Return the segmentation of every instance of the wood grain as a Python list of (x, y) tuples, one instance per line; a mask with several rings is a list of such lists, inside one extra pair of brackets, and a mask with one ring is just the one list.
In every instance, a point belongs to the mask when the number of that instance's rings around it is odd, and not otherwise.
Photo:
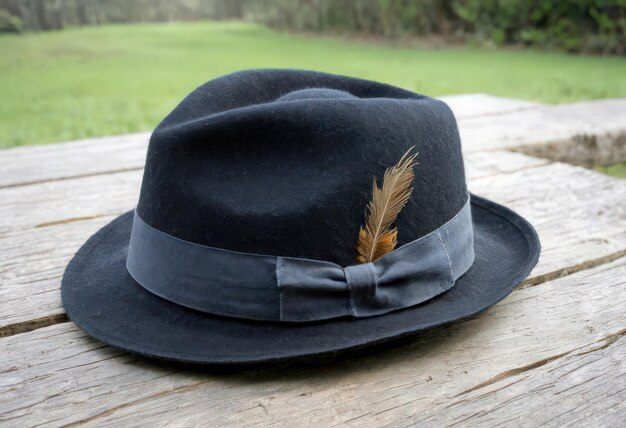
[[(85, 336), (71, 323), (65, 323), (2, 339), (4, 346), (0, 350), (0, 422), (18, 425), (32, 425), (45, 421), (54, 425), (81, 423), (122, 426), (154, 426), (237, 425), (328, 426), (342, 424), (357, 426), (380, 426), (393, 423), (411, 424), (415, 416), (427, 426), (440, 426), (442, 421), (457, 422), (476, 413), (474, 421), (490, 423), (481, 411), (503, 408), (500, 414), (537, 425), (550, 422), (558, 413), (557, 403), (564, 411), (580, 405), (579, 414), (594, 413), (595, 401), (583, 398), (613, 393), (612, 401), (624, 401), (623, 348), (610, 348), (623, 333), (626, 320), (626, 257), (616, 261), (533, 287), (516, 290), (505, 300), (480, 316), (420, 335), (409, 344), (321, 366), (306, 367), (289, 365), (240, 372), (219, 374), (153, 362), (122, 353)], [(573, 369), (587, 353), (605, 349), (618, 358), (614, 363), (609, 360), (599, 364), (609, 370), (602, 380), (605, 385), (597, 391), (596, 370), (585, 372)], [(564, 405), (558, 403), (568, 395), (562, 378), (567, 372), (569, 381), (577, 382), (581, 396)], [(541, 400), (520, 385), (525, 377), (535, 390), (552, 400), (553, 409), (538, 410)], [(623, 406), (613, 408), (610, 420), (619, 420), (625, 417)], [(510, 402), (508, 393), (521, 395), (515, 403)], [(484, 398), (490, 394), (496, 394), (492, 401)], [(516, 412), (507, 415), (506, 406)], [(470, 407), (457, 404), (467, 400)]]
[(32, 184), (55, 180), (61, 180), (92, 175), (98, 175), (121, 171), (142, 169), (144, 164), (147, 145), (150, 133), (126, 134), (125, 135), (90, 139), (50, 145), (41, 145), (0, 150), (0, 188)]
[(545, 360), (545, 364), (537, 367), (524, 367), (508, 372), (476, 389), (462, 393), (424, 415), (415, 415), (408, 419), (392, 422), (391, 427), (411, 426), (500, 426), (533, 427), (541, 425), (551, 427), (574, 426), (597, 426), (615, 427), (622, 426), (626, 417), (626, 331), (622, 331), (599, 340), (585, 347), (572, 350), (557, 358)]
[(142, 175), (142, 170), (131, 171), (46, 182), (30, 185), (0, 189), (0, 238), (11, 232), (50, 227), (110, 215), (117, 215), (130, 209), (135, 206), (138, 198)]
[(602, 165), (626, 161), (626, 99), (611, 99), (552, 106), (547, 106), (497, 115), (481, 116), (461, 121), (459, 126), (465, 152), (492, 150), (513, 150), (558, 161), (587, 166)]
[[(623, 180), (610, 177), (579, 167), (557, 163), (546, 166), (470, 181), (470, 190), (498, 202), (503, 203), (528, 219), (538, 231), (542, 245), (540, 262), (531, 276), (552, 278), (559, 274), (566, 274), (580, 266), (604, 262), (622, 254), (626, 248), (626, 186)], [(537, 283), (537, 277), (528, 279)]]
[(486, 94), (477, 93), (473, 94), (466, 94), (438, 97), (441, 100), (448, 104), (454, 113), (457, 120), (463, 120), (483, 116), (489, 116), (508, 113), (513, 113), (544, 106), (543, 104), (522, 100), (503, 97), (499, 97)]
[(81, 245), (88, 237), (115, 217), (109, 216), (50, 227), (14, 232), (0, 239), (0, 246), (2, 253), (0, 260), (0, 337), (38, 328), (47, 324), (49, 317), (59, 322), (64, 321), (60, 297), (60, 281), (67, 264)]

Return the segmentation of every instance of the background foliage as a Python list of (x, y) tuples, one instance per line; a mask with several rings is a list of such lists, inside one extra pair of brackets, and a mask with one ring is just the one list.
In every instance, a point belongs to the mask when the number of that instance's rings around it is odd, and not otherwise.
[(223, 19), (247, 19), (266, 24), (272, 27), (294, 31), (350, 33), (391, 38), (414, 36), (437, 36), (453, 41), (469, 41), (484, 45), (516, 44), (563, 49), (572, 52), (586, 52), (625, 55), (626, 51), (626, 0), (324, 0), (0, 0), (0, 32), (18, 32), (22, 30), (53, 30), (71, 26), (126, 22), (156, 22), (180, 20)]

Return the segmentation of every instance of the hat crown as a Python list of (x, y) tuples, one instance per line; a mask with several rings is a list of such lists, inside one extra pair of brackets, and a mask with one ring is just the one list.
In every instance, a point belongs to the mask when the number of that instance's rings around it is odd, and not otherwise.
[(178, 238), (208, 246), (251, 253), (327, 260), (346, 266), (354, 263), (359, 227), (364, 224), (367, 205), (372, 196), (372, 181), (375, 176), (380, 186), (385, 170), (394, 165), (411, 146), (419, 153), (411, 198), (396, 220), (399, 245), (418, 239), (444, 224), (458, 212), (465, 203), (467, 194), (459, 136), (455, 118), (445, 103), (388, 85), (352, 78), (321, 73), (289, 70), (252, 70), (232, 74), (207, 82), (192, 92), (163, 120), (151, 137), (137, 213), (148, 225)]

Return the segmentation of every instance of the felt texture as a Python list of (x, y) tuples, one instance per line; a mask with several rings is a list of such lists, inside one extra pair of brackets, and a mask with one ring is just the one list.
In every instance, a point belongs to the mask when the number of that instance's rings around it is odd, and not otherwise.
[(253, 70), (234, 73), (208, 82), (192, 92), (157, 127), (150, 140), (141, 194), (137, 209), (141, 218), (152, 227), (185, 240), (209, 246), (244, 252), (324, 260), (347, 266), (354, 263), (359, 227), (364, 223), (366, 205), (372, 197), (372, 177), (377, 177), (379, 184), (386, 169), (395, 164), (412, 145), (419, 154), (411, 199), (397, 218), (398, 246), (411, 242), (441, 226), (462, 208), (467, 194), (459, 135), (454, 115), (445, 103), (388, 85), (352, 78), (308, 71), (282, 70)]
[(147, 291), (133, 280), (125, 266), (132, 223), (133, 211), (121, 216), (92, 236), (70, 262), (62, 281), (62, 298), (69, 317), (90, 335), (106, 343), (137, 354), (188, 363), (219, 365), (266, 363), (298, 358), (311, 361), (323, 354), (336, 355), (342, 351), (354, 350), (411, 334), (479, 313), (501, 300), (523, 281), (537, 262), (540, 248), (538, 239), (533, 227), (521, 217), (506, 208), (472, 195), (472, 215), (474, 226), (475, 262), (450, 290), (422, 304), (376, 317), (362, 318), (343, 318), (307, 323), (264, 322), (211, 315), (174, 304)]
[[(412, 145), (419, 154), (412, 195), (396, 221), (399, 247), (426, 235), (451, 219), (465, 203), (467, 194), (460, 141), (455, 118), (445, 103), (381, 83), (308, 71), (284, 70), (251, 70), (232, 74), (210, 81), (196, 89), (165, 118), (151, 136), (137, 213), (150, 226), (183, 240), (223, 249), (276, 256), (306, 258), (348, 266), (354, 264), (358, 229), (365, 219), (366, 206), (371, 197), (373, 176), (379, 179)], [(304, 323), (258, 321), (208, 314), (170, 302), (146, 290), (133, 280), (125, 266), (134, 212), (125, 213), (91, 237), (68, 264), (61, 286), (63, 305), (70, 318), (92, 336), (114, 346), (143, 355), (184, 362), (214, 364), (246, 364), (306, 357), (354, 349), (397, 338), (476, 314), (501, 300), (532, 271), (541, 251), (538, 238), (530, 223), (506, 208), (472, 195), (471, 200), (475, 261), (449, 290), (420, 304), (381, 315), (362, 318), (345, 317)]]

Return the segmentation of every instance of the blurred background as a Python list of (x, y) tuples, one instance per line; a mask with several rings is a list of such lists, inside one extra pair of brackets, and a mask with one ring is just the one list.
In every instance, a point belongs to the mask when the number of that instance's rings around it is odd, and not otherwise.
[(243, 68), (272, 67), (308, 68), (381, 81), (433, 96), (479, 92), (548, 103), (561, 103), (603, 98), (626, 97), (626, 0), (363, 0), (357, 1), (321, 0), (0, 0), (0, 148), (151, 130), (189, 91), (213, 77)]

